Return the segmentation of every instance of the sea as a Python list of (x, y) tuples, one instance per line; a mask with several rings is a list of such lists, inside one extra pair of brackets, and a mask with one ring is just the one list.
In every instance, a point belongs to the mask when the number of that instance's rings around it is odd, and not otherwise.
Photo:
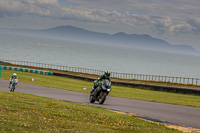
[(0, 59), (8, 60), (27, 61), (50, 64), (67, 66), (93, 69), (100, 70), (104, 71), (109, 70), (112, 72), (126, 73), (137, 74), (156, 75), (165, 76), (184, 77), (193, 78), (200, 78), (200, 56), (179, 54), (175, 53), (160, 52), (156, 51), (141, 50), (130, 47), (117, 46), (100, 44), (92, 43), (87, 43), (75, 41), (59, 40), (60, 39), (46, 38), (29, 36), (13, 34), (0, 33)]

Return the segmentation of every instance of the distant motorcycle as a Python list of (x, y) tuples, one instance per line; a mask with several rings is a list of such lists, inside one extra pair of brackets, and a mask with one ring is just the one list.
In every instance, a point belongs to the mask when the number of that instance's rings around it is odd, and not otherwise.
[(103, 104), (105, 102), (106, 98), (106, 97), (112, 89), (110, 81), (108, 79), (104, 79), (106, 80), (103, 80), (101, 84), (97, 87), (93, 93), (93, 94), (90, 93), (89, 101), (92, 103), (94, 103), (96, 101), (100, 102), (99, 103), (99, 104)]
[(17, 83), (16, 79), (12, 79), (12, 81), (10, 82), (12, 82), (9, 87), (10, 88), (10, 92), (14, 92), (15, 88), (15, 87)]

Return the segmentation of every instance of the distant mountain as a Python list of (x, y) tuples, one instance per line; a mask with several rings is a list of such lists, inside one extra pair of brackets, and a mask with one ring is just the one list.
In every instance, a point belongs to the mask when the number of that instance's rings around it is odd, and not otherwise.
[(164, 40), (156, 38), (154, 38), (147, 34), (140, 35), (136, 34), (127, 34), (123, 32), (121, 32), (114, 34), (101, 33), (92, 31), (89, 31), (81, 28), (70, 26), (58, 26), (58, 27), (47, 29), (38, 30), (16, 29), (0, 29), (0, 32), (2, 32), (18, 34), (28, 35), (41, 37), (54, 38), (67, 40), (94, 43), (103, 44), (107, 44), (130, 47), (141, 49), (153, 50), (160, 51), (172, 52), (183, 53), (198, 54), (200, 53), (193, 48), (193, 47), (186, 45), (176, 45), (170, 44)]

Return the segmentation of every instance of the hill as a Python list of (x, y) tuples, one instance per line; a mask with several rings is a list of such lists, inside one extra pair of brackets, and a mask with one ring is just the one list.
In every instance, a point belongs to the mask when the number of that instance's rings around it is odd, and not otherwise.
[(46, 29), (35, 30), (21, 29), (1, 29), (1, 32), (13, 33), (27, 35), (39, 36), (40, 37), (54, 38), (66, 40), (84, 42), (101, 44), (114, 45), (129, 47), (141, 49), (153, 50), (160, 51), (170, 52), (181, 53), (200, 54), (199, 52), (192, 47), (188, 45), (177, 45), (171, 44), (164, 40), (156, 38), (154, 38), (147, 34), (140, 35), (136, 34), (127, 34), (123, 32), (121, 32), (114, 34), (101, 33), (87, 30), (80, 28), (72, 26), (59, 26), (54, 28)]

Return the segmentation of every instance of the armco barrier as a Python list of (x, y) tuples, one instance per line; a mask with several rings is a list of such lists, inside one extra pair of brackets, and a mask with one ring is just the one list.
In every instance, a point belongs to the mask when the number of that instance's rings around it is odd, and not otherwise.
[(158, 85), (144, 84), (132, 83), (120, 82), (116, 81), (112, 81), (112, 84), (117, 85), (131, 87), (135, 87), (144, 89), (147, 88), (151, 90), (161, 91), (172, 92), (184, 94), (191, 94), (200, 95), (200, 89), (185, 88), (181, 87), (179, 87), (166, 86)]
[(52, 75), (52, 72), (48, 71), (39, 70), (26, 68), (14, 67), (7, 66), (3, 66), (2, 69), (10, 70), (19, 71), (28, 72), (40, 74), (48, 75)]

